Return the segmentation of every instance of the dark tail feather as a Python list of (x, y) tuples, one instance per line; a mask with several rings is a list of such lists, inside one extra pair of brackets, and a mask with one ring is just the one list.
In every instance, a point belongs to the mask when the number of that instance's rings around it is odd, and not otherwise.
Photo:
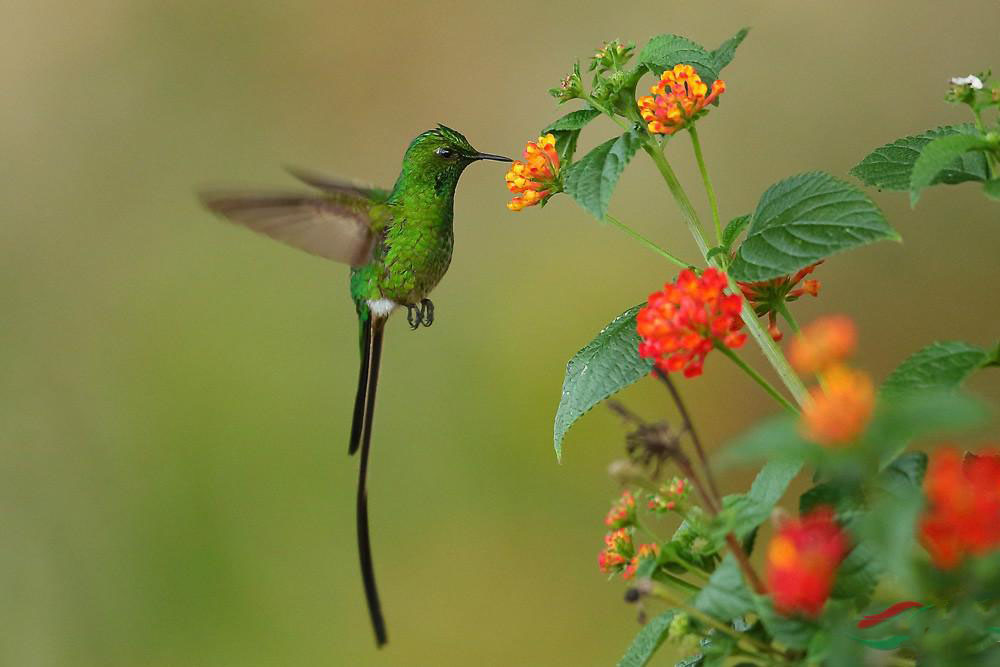
[(370, 315), (362, 334), (362, 370), (355, 410), (350, 453), (358, 448), (359, 440), (361, 450), (357, 496), (357, 534), (362, 578), (371, 621), (379, 648), (387, 642), (387, 633), (376, 586), (369, 534), (366, 481), (374, 407), (385, 319)]

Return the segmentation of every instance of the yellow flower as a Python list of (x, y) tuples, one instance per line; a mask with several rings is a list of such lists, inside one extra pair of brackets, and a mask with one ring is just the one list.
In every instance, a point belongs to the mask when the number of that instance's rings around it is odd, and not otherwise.
[(639, 99), (640, 112), (647, 125), (650, 132), (669, 135), (686, 126), (702, 113), (707, 105), (713, 102), (726, 88), (724, 81), (720, 79), (714, 80), (710, 90), (691, 65), (678, 64), (671, 70), (664, 71), (659, 82), (650, 88), (651, 96), (644, 96)]

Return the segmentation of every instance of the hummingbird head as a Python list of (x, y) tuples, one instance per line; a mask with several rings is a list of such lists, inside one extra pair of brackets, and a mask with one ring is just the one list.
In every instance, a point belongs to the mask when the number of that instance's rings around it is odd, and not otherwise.
[(410, 184), (427, 184), (432, 186), (440, 196), (449, 191), (453, 193), (461, 174), (468, 165), (479, 160), (491, 160), (505, 162), (512, 162), (510, 158), (498, 155), (483, 153), (475, 149), (462, 134), (443, 125), (439, 125), (434, 129), (419, 134), (412, 142), (404, 155), (402, 177)]

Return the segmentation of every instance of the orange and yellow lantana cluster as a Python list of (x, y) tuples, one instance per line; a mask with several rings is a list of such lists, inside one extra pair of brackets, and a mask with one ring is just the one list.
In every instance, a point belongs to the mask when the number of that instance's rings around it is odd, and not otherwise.
[(549, 196), (561, 190), (559, 183), (560, 160), (555, 145), (555, 137), (552, 133), (539, 137), (536, 142), (529, 142), (523, 153), (523, 160), (515, 161), (505, 176), (506, 183), (509, 190), (516, 195), (507, 205), (511, 211), (519, 211), (525, 207), (543, 203)]
[(670, 135), (685, 127), (725, 90), (725, 82), (720, 79), (714, 80), (709, 93), (709, 88), (691, 65), (677, 64), (670, 70), (664, 71), (658, 83), (650, 88), (652, 95), (640, 97), (638, 104), (642, 118), (646, 121), (649, 132)]

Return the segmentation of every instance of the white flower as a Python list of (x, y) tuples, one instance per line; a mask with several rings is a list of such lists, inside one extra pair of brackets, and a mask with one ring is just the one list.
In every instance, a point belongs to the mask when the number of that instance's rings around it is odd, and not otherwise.
[(983, 87), (983, 83), (980, 78), (971, 74), (965, 77), (954, 77), (950, 80), (952, 84), (958, 86), (967, 85), (976, 90), (981, 90)]

